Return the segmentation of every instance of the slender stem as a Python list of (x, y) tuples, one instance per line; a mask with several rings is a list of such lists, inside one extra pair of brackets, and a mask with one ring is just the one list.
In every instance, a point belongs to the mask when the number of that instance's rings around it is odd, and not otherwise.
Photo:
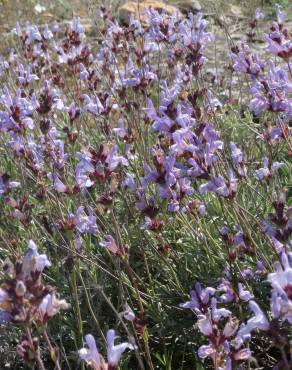
[(286, 370), (289, 370), (290, 368), (286, 353), (285, 352), (283, 347), (281, 347), (280, 350), (284, 364)]
[(38, 369), (41, 370), (46, 370), (42, 360), (41, 357), (41, 356), (39, 348), (38, 347), (36, 354), (36, 358), (38, 366)]
[(290, 66), (289, 59), (287, 62), (288, 68), (291, 78), (292, 78), (292, 71)]
[(57, 370), (61, 370), (61, 367), (59, 363), (58, 354), (57, 354), (55, 349), (52, 345), (46, 330), (45, 330), (43, 334), (43, 336), (48, 346), (48, 347), (51, 357), (55, 364)]
[(30, 328), (27, 327), (26, 329), (26, 333), (30, 344), (31, 349), (35, 352), (36, 356), (36, 360), (38, 369), (41, 370), (46, 370), (43, 362), (41, 358), (41, 354), (40, 352), (39, 345), (36, 350), (35, 347), (35, 343), (34, 345), (31, 333)]
[(80, 345), (82, 341), (83, 335), (83, 326), (80, 308), (78, 298), (78, 293), (76, 277), (76, 270), (75, 272), (76, 265), (70, 275), (70, 280), (71, 284), (72, 294), (74, 300), (75, 312), (77, 320), (77, 324), (79, 337), (78, 336), (77, 341), (78, 345)]
[(100, 334), (104, 341), (105, 343), (106, 341), (106, 339), (102, 331), (98, 320), (93, 310), (89, 297), (87, 290), (86, 285), (83, 279), (81, 272), (79, 272), (79, 277), (81, 281), (83, 287), (87, 302), (88, 306), (90, 312), (94, 322)]

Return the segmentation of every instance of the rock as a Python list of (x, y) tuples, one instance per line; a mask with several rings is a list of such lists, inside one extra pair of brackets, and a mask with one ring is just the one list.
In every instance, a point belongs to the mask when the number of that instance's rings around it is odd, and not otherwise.
[(119, 19), (122, 24), (128, 24), (131, 15), (138, 19), (140, 19), (142, 23), (145, 23), (146, 19), (144, 14), (146, 9), (151, 8), (160, 12), (164, 11), (165, 12), (170, 15), (177, 13), (181, 16), (182, 14), (176, 6), (170, 5), (158, 0), (146, 0), (139, 3), (130, 1), (121, 6), (118, 11), (118, 15)]
[(197, 0), (179, 0), (174, 3), (176, 6), (182, 13), (187, 14), (190, 12), (193, 13), (201, 12), (202, 8), (200, 4)]

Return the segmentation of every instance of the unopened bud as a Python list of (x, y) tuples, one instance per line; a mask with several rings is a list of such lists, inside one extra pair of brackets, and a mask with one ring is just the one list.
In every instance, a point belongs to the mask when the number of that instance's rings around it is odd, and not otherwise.
[(15, 294), (19, 297), (23, 297), (26, 291), (26, 287), (24, 283), (22, 282), (24, 281), (18, 281), (15, 288)]

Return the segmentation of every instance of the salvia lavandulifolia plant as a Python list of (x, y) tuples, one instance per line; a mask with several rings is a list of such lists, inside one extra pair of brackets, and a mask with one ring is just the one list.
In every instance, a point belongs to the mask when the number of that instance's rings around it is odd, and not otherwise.
[[(46, 25), (17, 24), (10, 35), (11, 49), (5, 50), (0, 63), (0, 256), (3, 261), (0, 292), (0, 314), (1, 330), (17, 339), (17, 344), (3, 355), (0, 350), (0, 368), (13, 361), (19, 369), (22, 363), (38, 369), (162, 369), (291, 369), (292, 277), (291, 237), (292, 231), (291, 189), (292, 51), (291, 32), (281, 5), (275, 5), (276, 20), (270, 25), (263, 21), (266, 12), (257, 9), (239, 43), (226, 31), (228, 61), (218, 60), (212, 54), (216, 41), (216, 27), (201, 14), (164, 13), (151, 8), (121, 25), (105, 8), (101, 7), (95, 37), (87, 37), (81, 21), (78, 17), (67, 23)], [(264, 51), (256, 52), (255, 46), (259, 38), (265, 45)], [(185, 296), (194, 281), (188, 302)], [(20, 246), (29, 244), (26, 254)], [(116, 332), (122, 338), (118, 345)]]

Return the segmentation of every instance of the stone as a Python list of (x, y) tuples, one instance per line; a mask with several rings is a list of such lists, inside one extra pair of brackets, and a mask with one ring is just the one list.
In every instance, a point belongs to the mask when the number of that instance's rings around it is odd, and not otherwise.
[(167, 4), (159, 0), (146, 0), (139, 3), (131, 1), (126, 3), (118, 9), (118, 15), (119, 21), (123, 24), (128, 24), (131, 16), (133, 16), (137, 19), (140, 19), (143, 24), (146, 20), (144, 13), (147, 8), (152, 8), (160, 12), (163, 11), (170, 15), (177, 13), (181, 16), (182, 15), (180, 11), (176, 6)]
[(201, 11), (202, 9), (201, 5), (200, 4), (197, 0), (178, 0), (173, 4), (184, 14), (193, 13), (197, 13)]

